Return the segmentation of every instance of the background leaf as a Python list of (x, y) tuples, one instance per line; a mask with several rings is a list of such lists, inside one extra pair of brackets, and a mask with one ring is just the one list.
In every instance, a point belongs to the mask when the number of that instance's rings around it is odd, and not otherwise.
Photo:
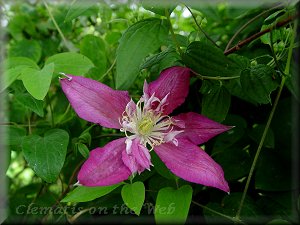
[(15, 96), (16, 100), (21, 104), (28, 108), (30, 110), (31, 110), (37, 114), (41, 117), (45, 116), (44, 115), (43, 107), (44, 105), (44, 101), (35, 99), (33, 96), (28, 93), (24, 92), (25, 93), (17, 93)]
[(145, 199), (145, 187), (143, 183), (141, 182), (134, 182), (136, 183), (129, 184), (125, 184), (122, 188), (121, 194), (124, 202), (130, 209), (134, 211), (136, 215), (139, 215)]
[(33, 61), (37, 62), (40, 60), (42, 51), (41, 47), (38, 41), (34, 40), (28, 40), (24, 39), (12, 45), (8, 53), (10, 58), (11, 57), (27, 57), (33, 60)]
[(154, 18), (146, 19), (138, 22), (133, 25), (126, 30), (119, 42), (119, 46), (117, 50), (116, 83), (116, 89), (126, 89), (130, 87), (138, 75), (139, 73), (139, 68), (144, 58), (149, 54), (153, 52), (158, 49), (163, 42), (167, 38), (168, 32), (168, 28), (165, 21), (160, 19)]
[(73, 1), (73, 3), (69, 9), (64, 20), (64, 22), (69, 22), (81, 15), (85, 13), (86, 11), (94, 6), (95, 6), (95, 1), (89, 0), (84, 1), (76, 0), (77, 1)]
[[(218, 82), (204, 81), (201, 89), (204, 94), (202, 100), (202, 109), (201, 113), (211, 119), (220, 122), (224, 120), (229, 110), (230, 105), (231, 101), (231, 96), (229, 92)], [(206, 86), (205, 88), (203, 87)]]
[(270, 103), (271, 99), (270, 98), (270, 93), (276, 89), (278, 87), (279, 83), (276, 81), (275, 72), (272, 68), (266, 65), (260, 64), (257, 65), (252, 67), (241, 72), (241, 85), (247, 95), (248, 96), (254, 101), (258, 103), (265, 104)]
[(64, 163), (66, 155), (69, 140), (69, 136), (67, 132), (63, 130), (59, 129), (53, 129), (46, 132), (43, 137), (36, 135), (32, 135), (28, 136), (23, 139), (22, 147), (24, 156), (30, 167), (34, 170), (36, 174), (44, 180), (49, 183), (54, 182), (57, 178)]

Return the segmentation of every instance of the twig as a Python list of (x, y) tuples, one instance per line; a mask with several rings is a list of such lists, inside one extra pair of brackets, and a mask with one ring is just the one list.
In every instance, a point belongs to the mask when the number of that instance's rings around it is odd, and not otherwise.
[(224, 52), (224, 55), (227, 55), (239, 50), (240, 48), (254, 40), (267, 33), (274, 29), (285, 26), (285, 25), (289, 23), (295, 19), (299, 16), (299, 14), (295, 14), (297, 15), (290, 16), (284, 20), (278, 22), (278, 23), (271, 27), (257, 33), (253, 35), (242, 41), (241, 41), (236, 45), (228, 50)]
[(217, 77), (213, 76), (205, 76), (195, 72), (196, 71), (191, 71), (195, 76), (202, 80), (226, 80), (237, 79), (241, 77), (239, 76), (225, 77), (215, 76)]
[(273, 7), (269, 9), (264, 11), (253, 18), (246, 23), (239, 29), (236, 32), (229, 41), (226, 47), (224, 52), (226, 52), (229, 48), (234, 40), (238, 34), (246, 28), (246, 27), (257, 19), (264, 15), (265, 14), (273, 10), (282, 6), (284, 4), (282, 3), (278, 3), (280, 4), (276, 5)]

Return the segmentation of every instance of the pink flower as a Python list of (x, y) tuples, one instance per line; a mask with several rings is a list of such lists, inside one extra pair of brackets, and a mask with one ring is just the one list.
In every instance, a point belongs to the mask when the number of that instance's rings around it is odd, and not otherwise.
[(81, 185), (90, 186), (102, 186), (115, 184), (125, 180), (133, 173), (140, 173), (145, 169), (150, 170), (151, 162), (150, 151), (154, 150), (159, 157), (174, 174), (188, 181), (217, 188), (229, 193), (229, 186), (225, 179), (223, 169), (203, 150), (198, 145), (207, 141), (216, 135), (228, 130), (232, 127), (222, 125), (194, 112), (184, 113), (174, 116), (168, 116), (174, 109), (183, 103), (188, 93), (190, 74), (190, 69), (183, 67), (172, 67), (163, 71), (158, 79), (148, 84), (144, 83), (143, 95), (135, 105), (127, 91), (114, 90), (107, 86), (94, 80), (78, 76), (69, 75), (60, 80), (63, 90), (75, 111), (81, 118), (108, 128), (116, 128), (125, 133), (126, 137), (111, 141), (103, 147), (92, 150), (89, 157), (82, 167), (78, 175), (78, 180)]

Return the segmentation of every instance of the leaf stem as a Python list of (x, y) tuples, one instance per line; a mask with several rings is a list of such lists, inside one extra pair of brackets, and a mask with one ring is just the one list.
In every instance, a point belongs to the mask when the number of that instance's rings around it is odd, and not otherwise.
[[(257, 150), (252, 164), (250, 170), (243, 193), (238, 210), (237, 209), (236, 218), (238, 219), (240, 218), (241, 210), (242, 210), (245, 199), (250, 183), (259, 156), (264, 142), (268, 131), (272, 120), (279, 101), (285, 82), (287, 76), (283, 76), (282, 79), (279, 89), (279, 90), (275, 99), (274, 104), (272, 108), (266, 125), (263, 133)], [(295, 20), (293, 34), (292, 32), (288, 55), (287, 62), (285, 69), (285, 74), (289, 74), (290, 67), (294, 42), (295, 35), (297, 27), (297, 20)]]
[(207, 39), (217, 47), (219, 48), (219, 47), (209, 36), (201, 27), (198, 22), (196, 18), (189, 7), (185, 4), (184, 4), (185, 6), (188, 10), (192, 16), (194, 21), (195, 21), (195, 23), (199, 30), (204, 34)]
[(191, 202), (198, 206), (200, 206), (200, 207), (209, 211), (215, 214), (228, 219), (236, 223), (242, 224), (246, 224), (244, 222), (239, 219), (238, 219), (234, 217), (229, 216), (214, 210), (206, 206), (194, 201)]

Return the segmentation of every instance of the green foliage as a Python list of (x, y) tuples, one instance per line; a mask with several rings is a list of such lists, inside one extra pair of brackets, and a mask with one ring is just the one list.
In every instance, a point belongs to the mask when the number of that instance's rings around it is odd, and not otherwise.
[(24, 138), (23, 137), (22, 148), (24, 156), (29, 165), (35, 172), (39, 176), (45, 181), (50, 183), (56, 181), (57, 178), (64, 163), (66, 155), (69, 140), (69, 136), (67, 132), (63, 130), (59, 129), (51, 129), (44, 134), (44, 138), (37, 135), (30, 135)]
[(160, 189), (157, 196), (155, 208), (155, 220), (157, 224), (163, 224), (167, 222), (172, 222), (178, 224), (184, 224), (188, 214), (191, 202), (193, 190), (191, 186), (185, 185), (178, 189), (178, 190), (168, 187)]
[[(1, 126), (5, 127), (5, 149), (8, 168), (5, 167), (9, 190), (7, 194), (9, 205), (8, 216), (4, 223), (63, 223), (110, 222), (119, 219), (126, 223), (149, 223), (163, 224), (170, 223), (187, 224), (204, 220), (208, 224), (299, 224), (299, 197), (297, 178), (293, 177), (298, 169), (293, 146), (297, 139), (297, 119), (293, 114), (299, 103), (298, 62), (287, 57), (290, 46), (297, 51), (299, 47), (299, 40), (291, 40), (296, 20), (291, 19), (296, 10), (295, 3), (287, 3), (271, 9), (272, 5), (234, 5), (225, 1), (214, 4), (186, 1), (186, 6), (176, 1), (129, 1), (125, 3), (117, 3), (113, 1), (75, 1), (61, 2), (43, 1), (7, 1), (1, 9), (3, 24), (7, 21), (3, 43), (4, 56), (0, 86), (0, 93), (6, 103), (1, 109)], [(113, 88), (127, 90), (134, 100), (141, 95), (144, 81), (151, 82), (166, 68), (180, 65), (192, 69), (188, 96), (183, 104), (173, 112), (171, 116), (193, 111), (233, 128), (200, 145), (222, 168), (230, 187), (230, 195), (213, 188), (191, 183), (176, 176), (169, 170), (154, 151), (150, 152), (153, 166), (139, 174), (132, 176), (126, 181), (115, 185), (99, 187), (73, 186), (77, 180), (78, 171), (89, 156), (90, 151), (122, 136), (118, 130), (109, 129), (84, 121), (77, 116), (61, 89), (58, 79), (59, 72), (95, 79)], [(240, 204), (249, 175), (251, 179), (242, 208)], [(261, 150), (252, 175), (250, 169), (260, 146)], [(270, 31), (249, 41), (250, 37), (270, 27)], [(276, 96), (281, 87), (283, 88), (277, 105)], [(273, 120), (268, 124), (271, 111), (275, 109)], [(235, 46), (234, 52), (228, 54), (224, 52)], [(281, 21), (290, 19), (288, 24), (280, 25)], [(245, 29), (238, 31), (245, 24)]]
[(144, 202), (145, 198), (145, 188), (143, 183), (141, 182), (136, 182), (132, 184), (125, 184), (122, 188), (121, 194), (124, 202), (128, 207), (134, 211), (136, 215), (140, 215), (140, 212)]
[(157, 50), (165, 40), (168, 34), (168, 28), (167, 21), (155, 18), (151, 18), (137, 22), (126, 30), (119, 42), (120, 42), (119, 46), (116, 53), (117, 54), (116, 79), (116, 89), (126, 89), (130, 87), (135, 80), (138, 75), (140, 66), (144, 58), (151, 53)]
[(65, 198), (60, 201), (63, 202), (84, 202), (91, 201), (97, 198), (99, 198), (109, 193), (121, 185), (122, 184), (115, 184), (117, 185), (108, 186), (96, 187), (92, 187), (80, 186), (75, 188), (75, 189), (68, 193), (68, 194)]

